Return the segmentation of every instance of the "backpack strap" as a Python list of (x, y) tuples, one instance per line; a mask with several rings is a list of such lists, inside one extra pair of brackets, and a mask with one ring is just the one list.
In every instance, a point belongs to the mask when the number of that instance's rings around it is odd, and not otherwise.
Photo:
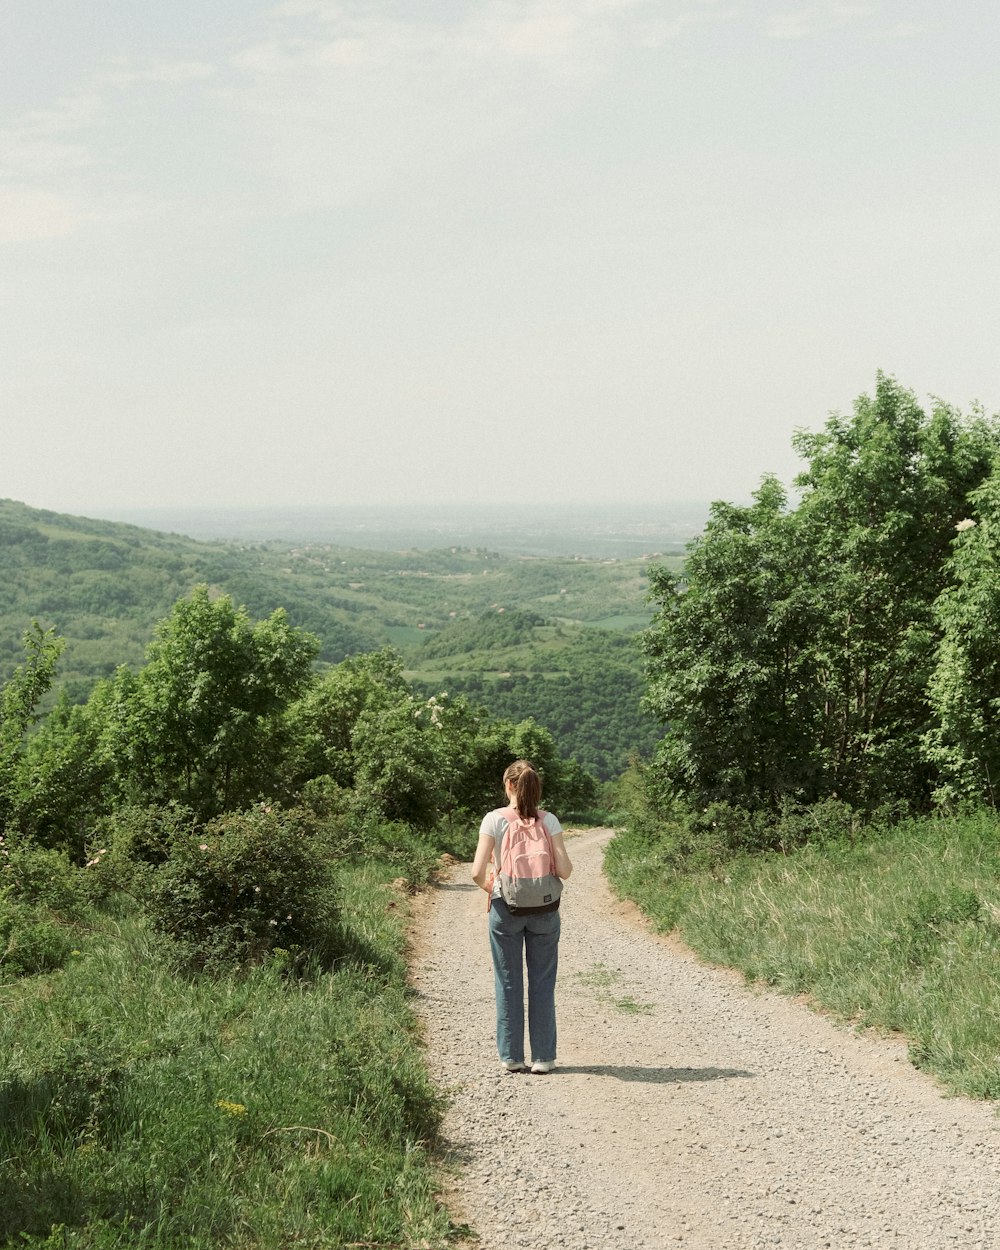
[(494, 861), (496, 874), (499, 875), (502, 862), (501, 852), (502, 840), (507, 828), (519, 817), (516, 806), (510, 805), (500, 810), (500, 815), (506, 820), (506, 826), (495, 840), (494, 849)]

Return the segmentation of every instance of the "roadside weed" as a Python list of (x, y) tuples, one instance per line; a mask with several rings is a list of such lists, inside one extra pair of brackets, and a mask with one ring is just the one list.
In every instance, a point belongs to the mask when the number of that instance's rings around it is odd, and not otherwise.
[(611, 992), (611, 988), (621, 977), (620, 971), (610, 969), (599, 963), (582, 972), (576, 974), (576, 978), (582, 986), (596, 991), (595, 997), (598, 1002), (612, 1006), (622, 1013), (631, 1015), (648, 1014), (653, 1011), (653, 1004), (639, 1002), (631, 996), (617, 997)]

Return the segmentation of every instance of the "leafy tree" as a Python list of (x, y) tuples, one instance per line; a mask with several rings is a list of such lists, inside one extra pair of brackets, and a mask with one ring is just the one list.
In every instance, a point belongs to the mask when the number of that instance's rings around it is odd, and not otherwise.
[(111, 692), (110, 683), (100, 683), (85, 706), (72, 704), (65, 693), (28, 741), (20, 765), (15, 810), (20, 830), (38, 844), (68, 850), (80, 860), (94, 819), (107, 811), (108, 785), (113, 775), (113, 764), (101, 744)]
[(267, 791), (276, 772), (275, 757), (283, 747), (281, 714), (309, 683), (318, 643), (313, 636), (291, 626), (281, 608), (257, 624), (226, 595), (213, 600), (206, 587), (200, 587), (188, 598), (179, 600), (148, 649), (146, 666), (136, 675), (121, 669), (115, 679), (104, 743), (114, 760), (123, 797), (134, 803), (180, 801), (205, 818), (246, 804)]
[(900, 797), (917, 802), (929, 796), (932, 778), (920, 743), (931, 722), (927, 694), (937, 636), (932, 604), (946, 584), (949, 537), (965, 511), (967, 494), (987, 476), (998, 442), (996, 426), (977, 412), (968, 420), (939, 403), (928, 417), (895, 381), (879, 374), (874, 396), (860, 396), (851, 417), (832, 416), (820, 433), (796, 435), (795, 446), (809, 461), (798, 481), (802, 501), (791, 511), (778, 483), (766, 478), (749, 509), (716, 504), (705, 536), (692, 547), (683, 583), (654, 572), (652, 590), (662, 609), (643, 641), (649, 660), (649, 704), (669, 725), (650, 784), (671, 787), (700, 807), (719, 801), (776, 813), (788, 799), (808, 803), (834, 796), (867, 808)]
[(381, 702), (372, 699), (358, 718), (352, 733), (352, 746), (356, 761), (356, 803), (359, 811), (382, 820), (401, 821), (419, 828), (431, 828), (448, 804), (450, 762), (446, 753), (442, 728), (438, 720), (430, 716), (423, 718), (424, 706), (407, 692), (404, 697)]
[(968, 420), (941, 402), (926, 416), (911, 393), (881, 374), (873, 397), (860, 396), (850, 420), (833, 416), (821, 434), (799, 434), (795, 446), (810, 462), (798, 482), (805, 490), (799, 510), (813, 556), (820, 629), (816, 639), (817, 679), (824, 710), (818, 744), (823, 780), (821, 791), (867, 807), (897, 796), (927, 798), (932, 781), (919, 745), (930, 724), (926, 693), (936, 642), (932, 604), (946, 584), (949, 541), (955, 523), (965, 514), (967, 496), (988, 475), (997, 446), (997, 428), (978, 413)]
[(36, 622), (23, 636), (25, 658), (0, 691), (0, 829), (6, 828), (17, 800), (20, 764), (25, 735), (35, 720), (38, 704), (51, 685), (64, 643), (50, 631), (44, 631)]
[(288, 788), (294, 793), (308, 780), (326, 775), (344, 789), (354, 786), (357, 769), (354, 730), (362, 714), (373, 704), (380, 708), (409, 698), (410, 692), (402, 673), (400, 655), (390, 648), (351, 657), (329, 669), (288, 709), (285, 719), (292, 746), (289, 753)]
[(777, 804), (781, 793), (808, 786), (817, 768), (811, 754), (817, 718), (811, 651), (816, 611), (808, 573), (811, 557), (794, 517), (785, 512), (786, 495), (775, 479), (766, 478), (750, 507), (715, 504), (704, 536), (692, 545), (683, 582), (663, 570), (651, 571), (652, 596), (661, 602), (661, 611), (642, 641), (648, 658), (648, 705), (670, 728), (658, 755), (656, 770), (699, 806), (725, 800), (753, 808)]
[(950, 568), (953, 580), (936, 601), (935, 609), (942, 633), (928, 695), (937, 721), (924, 737), (926, 753), (941, 775), (935, 798), (944, 803), (971, 801), (997, 806), (1000, 784), (1000, 741), (997, 734), (997, 717), (1000, 710), (1000, 653), (996, 644), (1000, 633), (1000, 464), (987, 481), (971, 497), (969, 515), (958, 522)]

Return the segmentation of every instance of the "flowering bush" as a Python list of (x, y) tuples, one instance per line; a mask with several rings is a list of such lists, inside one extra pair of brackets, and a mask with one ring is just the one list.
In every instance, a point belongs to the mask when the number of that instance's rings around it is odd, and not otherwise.
[(168, 858), (151, 874), (144, 904), (155, 927), (178, 943), (190, 961), (200, 966), (223, 965), (260, 958), (277, 948), (298, 949), (327, 959), (337, 951), (337, 917), (332, 862), (321, 827), (308, 811), (260, 805), (246, 811), (224, 814), (203, 827), (175, 834)]

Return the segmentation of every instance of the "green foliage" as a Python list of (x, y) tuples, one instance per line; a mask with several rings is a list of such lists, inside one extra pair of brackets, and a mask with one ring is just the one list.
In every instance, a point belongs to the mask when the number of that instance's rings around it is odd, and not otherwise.
[(70, 864), (65, 855), (0, 836), (0, 983), (57, 969), (64, 964), (79, 939), (76, 925), (88, 917), (89, 898), (81, 872)]
[(81, 919), (87, 911), (89, 903), (88, 889), (82, 873), (63, 852), (42, 848), (30, 842), (0, 838), (0, 894), (29, 904), (44, 905), (69, 920)]
[(143, 927), (127, 916), (105, 925), (59, 975), (37, 984), (23, 981), (0, 1017), (0, 1244), (71, 1245), (84, 1250), (118, 1250), (142, 1244), (152, 1250), (212, 1250), (227, 1245), (275, 1250), (294, 1245), (445, 1245), (448, 1217), (437, 1204), (428, 1153), (442, 1108), (423, 1067), (406, 993), (402, 910), (387, 883), (392, 872), (368, 864), (343, 873), (340, 886), (350, 920), (349, 952), (332, 973), (290, 981), (279, 954), (237, 976), (197, 977), (176, 974)]
[(941, 780), (935, 797), (944, 804), (985, 803), (996, 808), (1000, 781), (1000, 742), (996, 731), (997, 711), (1000, 706), (1000, 656), (997, 649), (1000, 611), (1000, 467), (995, 467), (990, 477), (971, 497), (967, 516), (960, 521), (949, 568), (952, 580), (936, 602), (936, 614), (941, 630), (935, 668), (929, 684), (929, 699), (937, 721), (924, 736), (927, 755), (939, 771)]
[[(322, 545), (198, 543), (183, 537), (31, 509), (11, 501), (0, 501), (0, 582), (8, 589), (0, 608), (0, 678), (19, 659), (12, 640), (33, 615), (57, 627), (68, 643), (61, 667), (62, 689), (70, 703), (85, 703), (97, 679), (112, 678), (119, 667), (138, 669), (155, 624), (199, 585), (211, 585), (256, 618), (268, 618), (280, 605), (298, 626), (319, 638), (318, 659), (334, 665), (353, 653), (373, 652), (388, 642), (421, 640), (405, 657), (417, 694), (460, 693), (514, 724), (530, 716), (553, 732), (561, 753), (573, 756), (587, 771), (603, 778), (617, 776), (631, 753), (651, 754), (657, 735), (654, 721), (637, 710), (642, 689), (641, 664), (625, 631), (647, 622), (645, 558), (608, 560), (503, 556), (496, 552), (458, 547), (441, 551), (366, 551)], [(27, 794), (21, 811), (35, 835), (58, 845), (81, 845), (94, 814), (87, 793), (60, 804), (56, 773), (64, 764), (71, 780), (72, 738), (86, 729), (76, 724), (42, 772), (23, 783), (38, 786), (46, 809), (40, 817)], [(131, 789), (130, 798), (144, 802), (150, 793)]]
[(63, 644), (51, 631), (45, 632), (36, 621), (23, 637), (24, 659), (0, 690), (0, 832), (5, 828), (17, 803), (18, 777), (25, 735), (34, 721), (38, 704), (51, 684)]
[(92, 831), (93, 840), (85, 866), (93, 896), (106, 902), (121, 893), (139, 903), (147, 898), (153, 873), (170, 858), (174, 844), (188, 844), (199, 830), (199, 824), (193, 812), (179, 803), (170, 803), (165, 805), (119, 806), (112, 813), (96, 822)]
[(74, 945), (74, 935), (45, 908), (19, 903), (0, 893), (0, 984), (20, 977), (36, 975), (57, 969), (65, 963)]
[(290, 743), (287, 790), (290, 794), (308, 788), (311, 799), (325, 793), (339, 811), (352, 813), (363, 826), (404, 823), (428, 832), (445, 821), (450, 831), (503, 800), (500, 779), (506, 766), (521, 755), (534, 760), (544, 780), (546, 799), (556, 808), (580, 810), (592, 805), (596, 792), (594, 780), (575, 763), (560, 758), (552, 734), (529, 718), (517, 723), (494, 719), (467, 700), (443, 693), (417, 698), (404, 678), (398, 653), (388, 650), (350, 659), (322, 675), (284, 717)]
[(256, 624), (226, 596), (213, 600), (204, 586), (176, 604), (170, 617), (159, 626), (144, 667), (137, 676), (122, 668), (115, 681), (103, 746), (114, 760), (124, 798), (133, 803), (180, 801), (205, 818), (250, 802), (269, 791), (282, 712), (308, 685), (317, 644), (312, 636), (290, 626), (283, 610)]
[(328, 670), (312, 683), (307, 692), (287, 710), (286, 719), (289, 742), (289, 784), (294, 788), (313, 778), (327, 776), (343, 788), (351, 788), (355, 781), (357, 762), (353, 736), (359, 720), (371, 705), (383, 706), (410, 697), (398, 654), (388, 647), (378, 651), (350, 658)]
[(661, 732), (654, 718), (640, 708), (644, 689), (641, 658), (633, 636), (598, 630), (521, 623), (517, 646), (493, 647), (494, 623), (508, 618), (492, 613), (478, 621), (459, 624), (407, 652), (408, 669), (414, 688), (428, 696), (446, 688), (451, 696), (462, 695), (501, 719), (516, 722), (530, 717), (550, 731), (561, 754), (576, 760), (588, 773), (605, 780), (621, 775), (631, 755), (652, 755)]
[(335, 953), (337, 911), (332, 876), (332, 863), (320, 830), (307, 812), (262, 805), (245, 812), (229, 812), (199, 829), (178, 830), (172, 838), (167, 857), (149, 876), (142, 904), (156, 929), (178, 942), (186, 958), (197, 965), (215, 967), (255, 960), (276, 949), (299, 949), (326, 960)]
[(44, 845), (64, 848), (81, 860), (93, 823), (107, 810), (107, 790), (114, 775), (113, 763), (102, 743), (111, 691), (110, 683), (99, 683), (85, 706), (73, 705), (64, 694), (28, 740), (19, 767), (13, 819), (24, 835)]
[(692, 546), (683, 585), (664, 573), (653, 574), (653, 592), (662, 609), (643, 642), (649, 659), (649, 705), (669, 726), (655, 768), (696, 809), (718, 801), (774, 816), (788, 800), (806, 805), (832, 796), (869, 811), (900, 798), (917, 805), (929, 802), (934, 780), (921, 744), (932, 725), (928, 694), (936, 642), (935, 600), (948, 585), (950, 541), (965, 511), (969, 494), (984, 481), (1000, 442), (996, 425), (977, 413), (967, 420), (939, 402), (927, 416), (910, 393), (880, 374), (874, 396), (861, 396), (850, 419), (834, 415), (820, 434), (799, 433), (795, 445), (809, 462), (798, 482), (803, 498), (792, 511), (779, 484), (767, 478), (749, 508), (717, 504), (704, 537)]
[(609, 617), (649, 619), (644, 605), (646, 560), (518, 557), (461, 547), (437, 551), (367, 551), (325, 544), (202, 542), (125, 525), (62, 515), (0, 499), (0, 680), (10, 674), (20, 658), (15, 641), (35, 616), (68, 640), (61, 673), (74, 701), (83, 701), (95, 680), (112, 676), (118, 665), (138, 666), (155, 623), (199, 584), (210, 584), (261, 619), (283, 606), (292, 621), (320, 638), (320, 660), (330, 663), (401, 640), (401, 635), (430, 637), (438, 630), (500, 606), (570, 622), (600, 622)]
[(420, 649), (421, 658), (434, 659), (482, 650), (497, 650), (532, 642), (537, 627), (545, 624), (544, 619), (537, 613), (514, 609), (509, 611), (501, 608), (482, 614), (473, 620), (458, 620), (450, 622), (436, 634), (427, 639)]
[(792, 516), (785, 513), (786, 496), (776, 481), (767, 478), (749, 508), (715, 504), (704, 538), (692, 545), (683, 583), (665, 571), (652, 571), (652, 596), (661, 602), (661, 611), (642, 641), (648, 658), (648, 706), (669, 727), (654, 768), (698, 808), (713, 802), (735, 803), (750, 809), (777, 805), (782, 795), (800, 792), (815, 798), (821, 765), (816, 756), (820, 702), (811, 647), (816, 636), (817, 614), (809, 568), (811, 552)]
[(381, 706), (369, 706), (359, 717), (352, 734), (352, 744), (358, 763), (356, 778), (356, 800), (363, 813), (381, 820), (406, 822), (419, 828), (431, 828), (436, 822), (445, 786), (446, 760), (439, 737), (439, 726), (430, 717), (422, 724), (420, 704), (410, 694)]

